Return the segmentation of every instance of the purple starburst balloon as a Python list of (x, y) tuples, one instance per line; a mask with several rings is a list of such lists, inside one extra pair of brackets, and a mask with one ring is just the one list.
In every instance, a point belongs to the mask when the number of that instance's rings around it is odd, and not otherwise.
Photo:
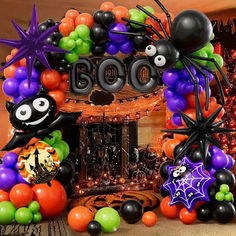
[(10, 60), (2, 67), (1, 66), (0, 71), (15, 63), (24, 58), (26, 58), (28, 83), (30, 86), (30, 81), (32, 73), (34, 62), (36, 58), (46, 67), (51, 70), (49, 63), (45, 55), (45, 52), (68, 53), (71, 53), (67, 51), (54, 46), (47, 43), (45, 41), (57, 28), (60, 23), (55, 25), (56, 26), (51, 27), (41, 34), (39, 33), (38, 28), (38, 20), (37, 11), (35, 5), (34, 5), (32, 14), (31, 23), (29, 28), (27, 32), (26, 32), (18, 25), (12, 20), (12, 23), (16, 30), (21, 40), (0, 39), (0, 43), (13, 47), (18, 49), (18, 51), (14, 57)]
[(174, 205), (180, 203), (184, 204), (185, 207), (191, 212), (196, 202), (201, 201), (209, 201), (208, 191), (208, 187), (215, 181), (215, 178), (206, 174), (204, 167), (203, 162), (193, 163), (189, 160), (187, 156), (184, 156), (179, 166), (168, 166), (167, 169), (169, 176), (168, 180), (164, 183), (161, 187), (166, 190), (170, 193), (170, 205)]

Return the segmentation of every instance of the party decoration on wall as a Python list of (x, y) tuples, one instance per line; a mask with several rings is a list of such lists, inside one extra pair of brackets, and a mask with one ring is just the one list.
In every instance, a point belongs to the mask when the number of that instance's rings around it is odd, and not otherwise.
[(45, 65), (48, 69), (52, 69), (51, 68), (45, 56), (45, 52), (70, 53), (67, 51), (59, 48), (49, 44), (45, 41), (55, 30), (58, 26), (58, 24), (55, 25), (41, 34), (38, 29), (38, 19), (36, 7), (34, 4), (32, 15), (30, 27), (27, 33), (18, 25), (12, 20), (12, 23), (16, 30), (21, 40), (14, 40), (0, 39), (0, 43), (6, 44), (7, 45), (19, 49), (15, 56), (12, 57), (4, 66), (0, 68), (2, 70), (26, 57), (27, 73), (28, 82), (30, 85), (30, 80), (35, 59), (37, 59)]
[(68, 113), (60, 112), (55, 116), (57, 109), (54, 99), (45, 93), (45, 90), (41, 89), (40, 94), (34, 97), (30, 98), (24, 100), (18, 104), (14, 104), (10, 102), (6, 101), (6, 107), (9, 113), (11, 123), (16, 129), (23, 130), (23, 132), (15, 132), (13, 137), (9, 142), (2, 150), (11, 150), (17, 147), (21, 147), (27, 144), (32, 137), (43, 138), (49, 135), (50, 132), (59, 128), (67, 124), (75, 123), (78, 118), (81, 114), (81, 112), (73, 113)]
[(169, 177), (167, 181), (161, 187), (165, 189), (170, 193), (170, 205), (174, 205), (179, 203), (183, 203), (190, 213), (194, 206), (197, 201), (209, 201), (208, 191), (207, 193), (208, 188), (216, 179), (206, 174), (205, 171), (204, 166), (202, 162), (197, 163), (193, 163), (189, 160), (187, 156), (184, 157), (178, 166), (168, 166), (167, 169), (169, 173)]

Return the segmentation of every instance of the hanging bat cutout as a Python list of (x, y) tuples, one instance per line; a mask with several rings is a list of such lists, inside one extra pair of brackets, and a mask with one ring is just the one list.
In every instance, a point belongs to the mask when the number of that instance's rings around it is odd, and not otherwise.
[(6, 108), (9, 113), (9, 117), (10, 121), (14, 128), (18, 130), (22, 130), (22, 132), (15, 132), (14, 135), (7, 145), (1, 150), (8, 151), (18, 147), (22, 147), (26, 145), (30, 140), (30, 139), (34, 137), (42, 139), (43, 138), (49, 136), (49, 133), (66, 125), (75, 123), (82, 112), (67, 113), (59, 112), (56, 116), (57, 108), (56, 103), (53, 98), (48, 95), (46, 90), (43, 88), (38, 95), (24, 100), (18, 104), (15, 104), (8, 101), (6, 103)]

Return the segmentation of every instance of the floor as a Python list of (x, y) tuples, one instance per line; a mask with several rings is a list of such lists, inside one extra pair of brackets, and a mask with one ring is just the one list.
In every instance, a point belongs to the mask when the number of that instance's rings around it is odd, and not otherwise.
[[(198, 221), (194, 224), (190, 225), (184, 225), (178, 220), (169, 220), (162, 216), (158, 208), (156, 211), (158, 218), (158, 222), (154, 227), (150, 228), (146, 227), (140, 222), (134, 225), (126, 224), (122, 219), (120, 227), (117, 232), (113, 233), (114, 236), (191, 236), (236, 236), (236, 219), (231, 223), (224, 225), (218, 224), (214, 221), (210, 221), (208, 224), (203, 224)], [(68, 226), (66, 219), (66, 213), (65, 213), (55, 219), (48, 222), (42, 222), (41, 224), (25, 226), (13, 225), (15, 226), (0, 226), (0, 235), (17, 236), (74, 236), (78, 235), (82, 236), (89, 235), (85, 233), (77, 233), (71, 230)]]

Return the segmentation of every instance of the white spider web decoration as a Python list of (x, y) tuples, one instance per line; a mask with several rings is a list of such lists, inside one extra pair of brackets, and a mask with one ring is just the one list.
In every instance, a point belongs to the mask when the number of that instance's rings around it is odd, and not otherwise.
[[(184, 204), (185, 207), (191, 212), (194, 206), (197, 201), (209, 201), (208, 191), (207, 193), (208, 188), (216, 179), (206, 174), (204, 167), (203, 162), (193, 163), (185, 155), (181, 162), (178, 166), (168, 166), (167, 169), (169, 177), (165, 183), (161, 187), (168, 191), (170, 194), (170, 205), (174, 205), (180, 203)], [(185, 165), (185, 171), (180, 173), (178, 170)], [(173, 174), (177, 170), (180, 175), (174, 177)]]

